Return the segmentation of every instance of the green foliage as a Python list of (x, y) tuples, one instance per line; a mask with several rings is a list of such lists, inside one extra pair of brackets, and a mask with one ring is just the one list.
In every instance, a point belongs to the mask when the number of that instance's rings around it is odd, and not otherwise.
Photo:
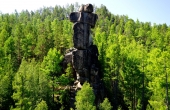
[[(52, 101), (55, 100), (59, 106), (56, 106), (59, 108), (67, 109), (69, 96), (67, 89), (66, 91), (67, 86), (73, 82), (71, 65), (69, 65), (65, 72), (61, 70), (61, 66), (60, 64), (63, 59), (63, 55), (66, 49), (73, 47), (72, 38), (73, 31), (72, 28), (72, 24), (67, 18), (70, 12), (77, 11), (79, 4), (75, 4), (68, 5), (65, 7), (58, 6), (52, 7), (44, 7), (38, 10), (30, 12), (26, 10), (20, 13), (16, 12), (11, 14), (0, 14), (0, 92), (0, 109), (34, 109), (40, 106), (46, 106), (45, 103), (48, 105), (48, 109), (52, 109), (56, 108)], [(95, 27), (91, 32), (93, 36), (94, 44), (97, 45), (99, 52), (100, 71), (103, 77), (101, 78), (105, 85), (107, 90), (108, 99), (111, 103), (114, 110), (119, 108), (124, 109), (167, 109), (170, 105), (170, 94), (169, 87), (170, 79), (169, 75), (170, 71), (170, 62), (169, 64), (170, 56), (170, 27), (165, 24), (153, 25), (149, 22), (141, 22), (138, 20), (135, 21), (123, 15), (114, 15), (110, 13), (106, 6), (102, 5), (99, 7), (95, 6), (95, 11), (98, 15), (98, 20)], [(92, 89), (89, 85), (86, 89), (87, 83), (83, 90), (84, 92), (76, 99), (83, 103), (76, 102), (76, 107), (80, 106), (84, 107), (85, 103), (83, 98), (87, 91), (92, 95)], [(91, 97), (89, 101), (85, 100), (89, 106), (85, 107), (92, 107), (89, 109), (95, 109), (93, 97)], [(53, 94), (60, 97), (56, 98), (52, 97)]]
[[(154, 109), (158, 109), (163, 110), (167, 108), (166, 101), (169, 100), (166, 92), (168, 88), (167, 89), (167, 84), (169, 81), (169, 77), (168, 79), (167, 75), (169, 72), (169, 67), (170, 65), (168, 61), (170, 57), (169, 56), (169, 52), (165, 51), (163, 51), (163, 52), (159, 49), (156, 48), (152, 50), (149, 55), (151, 57), (148, 60), (148, 61), (150, 64), (147, 68), (148, 72), (148, 76), (150, 79), (148, 85), (148, 89), (152, 92), (152, 96), (150, 98), (149, 102), (150, 106)], [(166, 81), (167, 79), (167, 83)]]
[(3, 109), (8, 109), (13, 105), (13, 101), (12, 97), (11, 97), (13, 93), (12, 84), (13, 79), (15, 74), (14, 73), (13, 69), (12, 68), (11, 56), (9, 56), (4, 58), (2, 57), (1, 56), (0, 63), (0, 80), (1, 78), (0, 83), (0, 108)]
[(4, 46), (4, 43), (8, 37), (8, 32), (4, 29), (3, 29), (0, 34), (0, 46)]
[(101, 104), (100, 102), (99, 109), (100, 110), (112, 110), (112, 107), (108, 99), (109, 98), (105, 98), (103, 102)]
[(23, 57), (25, 58), (29, 58), (33, 56), (33, 49), (35, 46), (35, 39), (32, 34), (27, 34), (29, 35), (26, 35), (25, 39), (22, 39), (21, 42), (22, 47), (21, 47), (23, 54), (24, 52)]
[(60, 63), (63, 59), (63, 57), (59, 51), (58, 51), (54, 48), (55, 49), (50, 49), (47, 54), (48, 55), (44, 57), (42, 64), (43, 71), (45, 71), (49, 76), (53, 76), (53, 75), (57, 76), (61, 70), (61, 67), (59, 65)]
[(90, 87), (90, 84), (86, 82), (85, 82), (82, 87), (81, 90), (78, 91), (75, 99), (76, 99), (75, 105), (78, 110), (96, 110), (96, 107), (94, 105), (95, 95), (94, 95), (92, 87)]
[(70, 62), (67, 66), (67, 69), (65, 70), (66, 74), (66, 77), (68, 77), (69, 83), (73, 82), (74, 81), (73, 74), (73, 67), (72, 69)]
[(13, 87), (14, 91), (13, 96), (12, 96), (15, 102), (16, 108), (25, 109), (34, 109), (36, 106), (37, 102), (39, 99), (43, 99), (47, 101), (49, 100), (50, 91), (48, 81), (49, 80), (45, 79), (45, 74), (41, 73), (39, 69), (40, 69), (40, 64), (35, 62), (35, 60), (29, 61), (27, 63), (27, 61), (23, 59), (20, 67), (18, 71), (15, 76), (13, 83)]
[(45, 101), (42, 100), (41, 102), (37, 104), (37, 107), (33, 110), (48, 110), (48, 107)]
[(15, 54), (14, 50), (15, 52), (14, 40), (12, 36), (11, 36), (5, 41), (4, 46), (4, 50), (6, 55), (7, 55), (11, 54), (14, 58), (13, 54), (14, 56)]

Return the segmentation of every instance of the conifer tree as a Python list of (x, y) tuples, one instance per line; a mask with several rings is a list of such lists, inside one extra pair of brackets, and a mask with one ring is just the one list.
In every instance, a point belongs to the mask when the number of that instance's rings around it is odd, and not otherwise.
[(86, 109), (91, 110), (96, 110), (96, 107), (94, 105), (95, 95), (94, 95), (92, 87), (90, 87), (90, 84), (86, 82), (85, 82), (82, 87), (81, 90), (78, 91), (76, 97), (76, 102), (75, 103), (76, 109), (81, 110), (88, 110)]
[(112, 110), (112, 107), (108, 99), (109, 98), (105, 98), (103, 102), (101, 104), (100, 102), (99, 109), (100, 110)]

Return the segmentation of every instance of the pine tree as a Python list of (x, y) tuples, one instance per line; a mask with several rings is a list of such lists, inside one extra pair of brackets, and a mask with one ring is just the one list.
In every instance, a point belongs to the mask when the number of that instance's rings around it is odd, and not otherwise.
[(100, 110), (112, 110), (112, 107), (108, 99), (109, 98), (105, 98), (103, 102), (101, 104), (100, 102), (99, 109)]
[(2, 58), (1, 56), (0, 65), (0, 80), (1, 78), (0, 83), (0, 109), (10, 109), (10, 106), (11, 108), (14, 104), (12, 97), (13, 91), (12, 86), (12, 82), (15, 74), (14, 73), (12, 65), (11, 57), (9, 54), (9, 56)]
[(63, 59), (63, 57), (60, 52), (61, 51), (57, 51), (54, 47), (53, 49), (51, 49), (48, 51), (47, 56), (44, 57), (42, 64), (42, 70), (45, 74), (46, 72), (46, 76), (51, 84), (53, 91), (52, 89), (53, 93), (53, 102), (54, 104), (54, 99), (55, 89), (54, 91), (56, 84), (56, 82), (55, 81), (58, 76), (60, 76), (61, 72), (61, 68), (60, 64)]
[(18, 71), (15, 76), (13, 83), (13, 87), (14, 91), (13, 96), (12, 96), (15, 102), (16, 108), (14, 109), (34, 109), (36, 106), (38, 102), (38, 100), (42, 99), (46, 101), (47, 102), (49, 102), (51, 93), (50, 90), (47, 78), (45, 74), (41, 72), (40, 71), (40, 64), (35, 62), (35, 60), (29, 61), (27, 61), (23, 59), (20, 67)]
[(95, 95), (94, 95), (92, 87), (90, 87), (90, 84), (86, 82), (85, 82), (82, 87), (81, 90), (78, 91), (76, 97), (76, 102), (75, 103), (76, 109), (81, 110), (96, 110), (96, 107), (94, 105)]

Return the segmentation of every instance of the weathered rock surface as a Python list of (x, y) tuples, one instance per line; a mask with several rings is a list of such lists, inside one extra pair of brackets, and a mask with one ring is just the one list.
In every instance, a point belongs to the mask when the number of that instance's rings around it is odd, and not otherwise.
[(77, 51), (73, 51), (73, 55), (72, 60), (73, 66), (75, 70), (80, 70), (84, 68), (85, 67), (87, 67), (87, 50), (75, 50)]
[(89, 40), (90, 30), (88, 29), (90, 29), (89, 25), (77, 22), (76, 22), (73, 27), (74, 32), (73, 39), (73, 43), (75, 48), (80, 49), (88, 49), (86, 48), (90, 45), (89, 42), (90, 44)]
[(98, 104), (104, 99), (104, 88), (103, 83), (100, 79), (99, 70), (98, 56), (99, 54), (98, 49), (96, 45), (93, 45), (91, 36), (90, 35), (90, 29), (95, 27), (96, 22), (98, 17), (96, 14), (92, 13), (93, 11), (93, 6), (90, 4), (86, 4), (88, 5), (82, 5), (79, 10), (79, 12), (72, 12), (70, 15), (70, 21), (74, 23), (73, 28), (74, 33), (73, 38), (74, 49), (65, 54), (65, 57), (63, 63), (63, 67), (66, 68), (65, 66), (69, 63), (71, 63), (72, 66), (75, 73), (73, 73), (75, 77), (74, 76), (75, 81), (73, 85), (71, 86), (70, 91), (70, 107), (74, 108), (75, 95), (78, 90), (80, 89), (84, 82), (89, 82), (94, 91), (96, 97), (95, 101), (97, 105)]
[(77, 22), (85, 23), (90, 25), (92, 29), (93, 27), (94, 29), (97, 20), (98, 18), (97, 14), (92, 13), (80, 12), (72, 12), (69, 17), (70, 21), (74, 23)]
[(93, 5), (91, 4), (85, 4), (87, 5), (83, 5), (79, 8), (79, 12), (85, 12), (92, 13), (93, 11)]

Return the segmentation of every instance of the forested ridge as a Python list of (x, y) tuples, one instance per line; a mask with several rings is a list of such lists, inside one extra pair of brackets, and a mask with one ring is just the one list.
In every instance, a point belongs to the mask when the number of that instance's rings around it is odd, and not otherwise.
[[(0, 13), (0, 110), (7, 110), (11, 109), (18, 110), (44, 110), (69, 109), (69, 94), (67, 88), (73, 81), (70, 64), (65, 71), (62, 70), (61, 63), (64, 57), (66, 50), (73, 47), (72, 38), (73, 34), (72, 25), (68, 18), (69, 14), (79, 8), (79, 4), (75, 3), (63, 7), (59, 6), (51, 7), (44, 7), (35, 11), (30, 11), (25, 10), (19, 13), (16, 11), (11, 14)], [(83, 110), (84, 108), (105, 110), (112, 109), (117, 109), (122, 110), (126, 108), (130, 110), (168, 110), (170, 106), (170, 83), (170, 27), (165, 24), (152, 24), (149, 22), (142, 22), (128, 18), (128, 16), (122, 15), (115, 15), (108, 10), (106, 6), (102, 5), (99, 7), (95, 7), (95, 12), (98, 16), (98, 20), (95, 27), (92, 31), (93, 40), (99, 51), (99, 59), (101, 68), (102, 78), (106, 88), (107, 97), (100, 105), (96, 106), (94, 103), (94, 95), (91, 88), (88, 83), (85, 83), (80, 91), (85, 94), (89, 94), (91, 97), (85, 97), (78, 92), (76, 98), (76, 107)]]

